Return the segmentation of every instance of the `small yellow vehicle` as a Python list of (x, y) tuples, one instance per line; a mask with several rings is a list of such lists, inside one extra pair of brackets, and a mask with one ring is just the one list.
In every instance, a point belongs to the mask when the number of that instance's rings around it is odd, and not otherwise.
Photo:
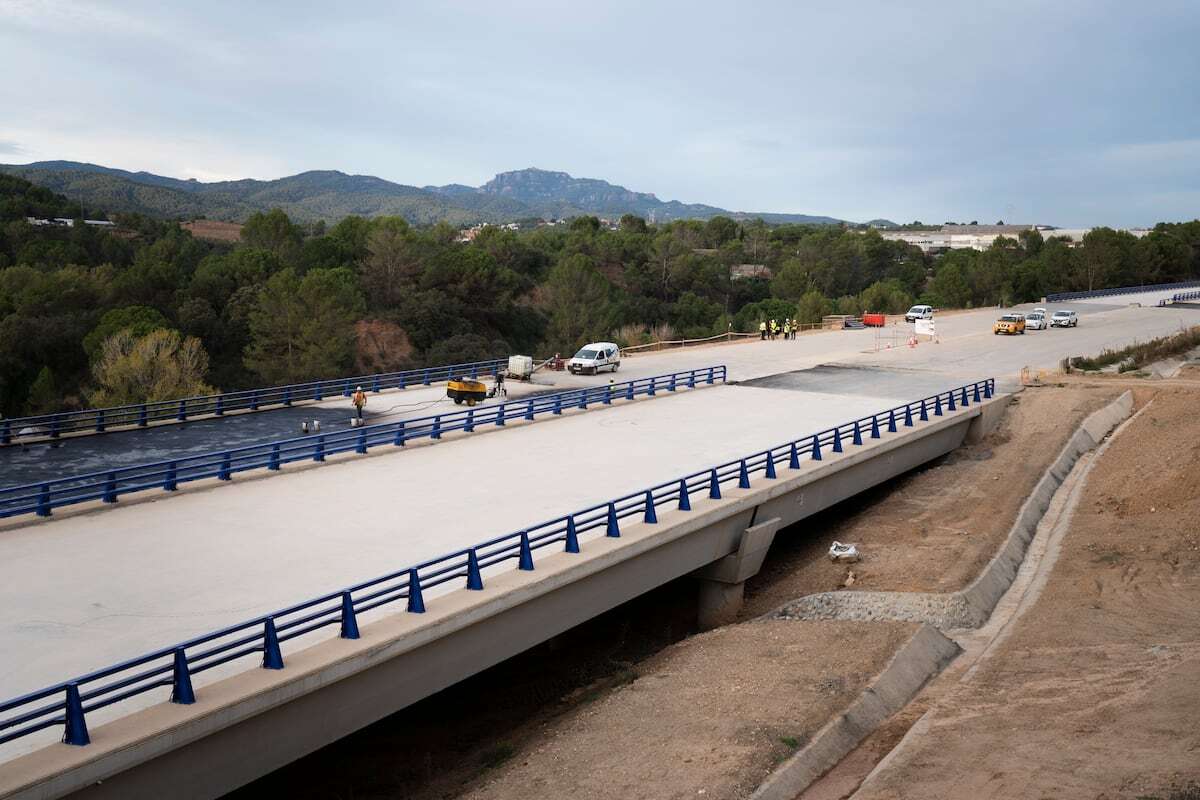
[(1026, 326), (1025, 317), (1020, 314), (1005, 314), (993, 324), (993, 333), (996, 335), (1004, 334), (1009, 335), (1024, 334), (1026, 330)]
[(473, 406), (487, 398), (488, 390), (485, 384), (476, 380), (467, 379), (462, 377), (458, 377), (450, 380), (447, 385), (447, 397), (453, 399), (456, 405), (465, 402), (469, 406)]

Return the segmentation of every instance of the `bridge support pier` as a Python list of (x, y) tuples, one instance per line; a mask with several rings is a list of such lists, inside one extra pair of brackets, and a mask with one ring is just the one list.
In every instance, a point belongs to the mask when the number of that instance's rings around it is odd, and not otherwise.
[(737, 551), (693, 573), (699, 580), (698, 623), (703, 631), (734, 622), (743, 605), (745, 581), (759, 572), (776, 533), (782, 524), (782, 520), (776, 517), (748, 528), (744, 531)]

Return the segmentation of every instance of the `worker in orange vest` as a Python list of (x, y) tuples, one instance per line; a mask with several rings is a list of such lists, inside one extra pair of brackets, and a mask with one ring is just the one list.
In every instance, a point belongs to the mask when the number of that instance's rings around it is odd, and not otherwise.
[(363, 417), (363, 408), (367, 402), (367, 398), (361, 385), (356, 388), (356, 390), (352, 397), (352, 402), (356, 410), (356, 420), (361, 421)]

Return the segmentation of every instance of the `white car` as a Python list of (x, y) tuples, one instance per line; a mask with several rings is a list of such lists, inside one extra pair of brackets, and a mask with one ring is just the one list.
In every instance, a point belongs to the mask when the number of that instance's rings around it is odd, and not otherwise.
[(620, 366), (620, 349), (616, 344), (609, 342), (599, 342), (586, 344), (567, 363), (567, 368), (573, 374), (597, 374), (599, 370), (607, 368), (615, 373)]
[(1026, 330), (1042, 330), (1048, 327), (1048, 320), (1043, 312), (1036, 309), (1026, 316)]
[(906, 322), (913, 322), (918, 319), (927, 320), (933, 318), (933, 308), (928, 305), (913, 305), (905, 314)]
[(1050, 327), (1076, 327), (1078, 323), (1076, 312), (1067, 310), (1056, 310), (1050, 318)]

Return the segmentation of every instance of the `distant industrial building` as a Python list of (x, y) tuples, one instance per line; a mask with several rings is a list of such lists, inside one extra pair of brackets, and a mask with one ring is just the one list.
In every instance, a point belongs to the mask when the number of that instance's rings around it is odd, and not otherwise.
[[(48, 226), (53, 227), (73, 227), (76, 220), (69, 218), (46, 218), (26, 217), (26, 222), (31, 225), (42, 227)], [(82, 221), (87, 225), (99, 227), (116, 227), (115, 223), (107, 220), (90, 220), (86, 219)]]
[[(1000, 224), (996, 225), (946, 225), (927, 230), (878, 230), (883, 239), (905, 242), (919, 248), (925, 253), (934, 253), (960, 249), (987, 250), (999, 236), (1016, 239), (1022, 231), (1038, 230), (1044, 238), (1058, 237), (1070, 240), (1071, 246), (1078, 246), (1091, 228), (1061, 229), (1045, 225), (1025, 224)], [(1139, 238), (1149, 233), (1148, 229), (1128, 229), (1128, 233)]]

